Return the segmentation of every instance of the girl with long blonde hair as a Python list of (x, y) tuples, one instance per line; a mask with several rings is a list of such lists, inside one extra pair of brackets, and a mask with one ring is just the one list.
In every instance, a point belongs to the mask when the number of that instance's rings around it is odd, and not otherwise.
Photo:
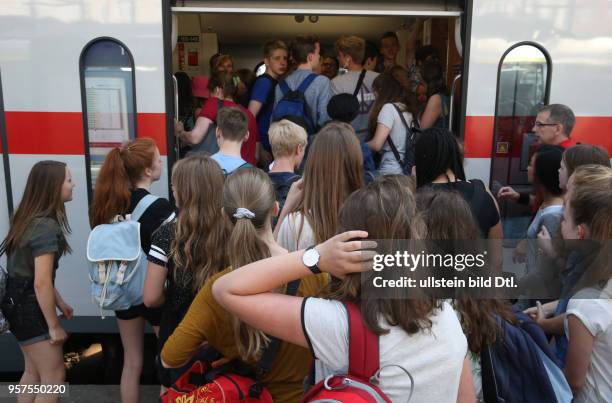
[[(278, 211), (272, 184), (266, 173), (258, 169), (240, 169), (227, 178), (223, 192), (223, 211), (232, 228), (228, 243), (229, 267), (207, 280), (198, 293), (183, 320), (166, 342), (161, 354), (162, 363), (167, 368), (177, 368), (185, 365), (205, 342), (229, 360), (240, 359), (253, 368), (271, 340), (266, 334), (249, 326), (223, 309), (212, 297), (212, 287), (214, 282), (237, 267), (272, 256), (284, 255), (288, 252), (275, 242), (272, 232), (272, 218)], [(310, 368), (311, 358), (307, 349), (286, 343), (281, 343), (270, 372), (261, 379), (270, 392), (275, 402), (298, 402), (303, 392), (302, 383)], [(316, 295), (325, 285), (325, 276), (312, 276), (302, 280), (297, 290), (297, 295), (306, 296)], [(276, 291), (282, 292), (286, 290), (285, 285), (280, 285)], [(274, 312), (270, 311), (269, 315), (274, 317)]]
[[(227, 267), (226, 243), (229, 235), (227, 226), (221, 213), (224, 175), (216, 162), (206, 155), (194, 155), (179, 161), (174, 165), (171, 179), (172, 189), (178, 212), (174, 219), (162, 225), (153, 235), (148, 258), (149, 263), (144, 288), (144, 304), (149, 307), (163, 307), (162, 311), (158, 341), (160, 351), (168, 337), (178, 325), (185, 314), (198, 291), (208, 279)], [(168, 284), (164, 292), (166, 280)]]
[(363, 165), (363, 158), (360, 145), (353, 128), (347, 123), (331, 122), (326, 125), (314, 136), (314, 140), (308, 151), (303, 178), (292, 185), (276, 227), (277, 239), (281, 246), (291, 251), (301, 249), (322, 242), (335, 234), (338, 223), (338, 213), (342, 204), (352, 192), (364, 186)]

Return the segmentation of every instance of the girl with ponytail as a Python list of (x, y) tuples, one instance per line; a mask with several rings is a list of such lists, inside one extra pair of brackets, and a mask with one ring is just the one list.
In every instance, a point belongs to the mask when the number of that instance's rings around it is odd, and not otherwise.
[[(146, 138), (138, 138), (110, 151), (105, 160), (96, 181), (93, 201), (90, 212), (90, 223), (92, 227), (113, 221), (118, 215), (123, 216), (132, 213), (139, 201), (150, 193), (152, 183), (160, 179), (162, 168), (159, 150), (153, 140)], [(123, 403), (139, 402), (139, 385), (143, 362), (143, 345), (145, 320), (149, 322), (157, 333), (160, 320), (161, 311), (146, 308), (144, 303), (115, 313), (124, 350), (124, 358), (121, 380), (121, 395)], [(167, 199), (159, 198), (146, 209), (139, 221), (141, 246), (145, 254), (149, 252), (153, 232), (172, 214), (173, 209)]]
[[(207, 280), (198, 293), (183, 320), (166, 342), (161, 354), (162, 362), (166, 368), (177, 368), (185, 365), (205, 341), (229, 360), (240, 359), (254, 368), (257, 362), (270, 340), (266, 334), (249, 326), (229, 313), (216, 302), (212, 294), (212, 287), (215, 281), (235, 268), (269, 257), (283, 255), (288, 252), (278, 245), (273, 237), (271, 219), (278, 211), (278, 205), (275, 201), (273, 186), (267, 174), (258, 169), (240, 169), (227, 178), (223, 192), (223, 209), (225, 216), (231, 225), (231, 233), (227, 244), (230, 267)], [(275, 402), (298, 402), (303, 392), (302, 383), (310, 368), (311, 356), (307, 349), (287, 343), (281, 343), (270, 372), (262, 378), (264, 386), (268, 388)], [(321, 276), (310, 276), (301, 280), (296, 294), (304, 297), (316, 295), (325, 285), (326, 278)], [(284, 285), (275, 291), (284, 292), (286, 287)]]

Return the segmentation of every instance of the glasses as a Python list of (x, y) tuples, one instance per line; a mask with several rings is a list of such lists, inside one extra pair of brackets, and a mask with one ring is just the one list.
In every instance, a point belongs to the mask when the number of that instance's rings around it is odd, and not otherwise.
[(535, 127), (539, 128), (549, 126), (555, 126), (560, 124), (558, 123), (544, 123), (537, 121), (534, 124)]

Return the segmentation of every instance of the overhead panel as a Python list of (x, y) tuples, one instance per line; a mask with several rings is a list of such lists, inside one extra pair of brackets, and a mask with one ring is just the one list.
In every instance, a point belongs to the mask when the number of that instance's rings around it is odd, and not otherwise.
[(461, 1), (445, 1), (441, 0), (423, 1), (388, 1), (376, 2), (359, 0), (343, 1), (301, 1), (297, 2), (273, 1), (195, 1), (178, 1), (176, 6), (171, 8), (173, 12), (239, 13), (282, 14), (336, 15), (390, 16), (428, 16), (449, 17), (460, 16), (462, 12)]

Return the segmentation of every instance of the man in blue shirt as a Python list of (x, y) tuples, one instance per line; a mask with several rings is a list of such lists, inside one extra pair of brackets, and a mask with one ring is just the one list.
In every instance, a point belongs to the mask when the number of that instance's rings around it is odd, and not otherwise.
[(223, 108), (218, 112), (217, 121), (216, 135), (219, 151), (212, 156), (226, 175), (228, 175), (240, 168), (252, 167), (241, 156), (241, 151), (242, 143), (247, 140), (249, 135), (248, 128), (248, 120), (246, 114), (238, 107), (231, 106)]

